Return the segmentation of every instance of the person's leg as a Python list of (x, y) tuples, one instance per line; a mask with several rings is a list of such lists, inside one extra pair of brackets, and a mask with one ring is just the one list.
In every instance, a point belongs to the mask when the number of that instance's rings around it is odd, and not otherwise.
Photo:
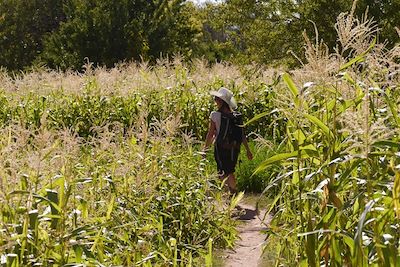
[(219, 179), (222, 181), (226, 180), (225, 181), (224, 183), (227, 188), (231, 194), (236, 193), (236, 182), (235, 178), (234, 173), (232, 173), (227, 175), (225, 174), (219, 175)]
[(230, 173), (229, 175), (228, 173), (227, 180), (227, 184), (231, 193), (236, 193), (237, 190), (236, 185), (236, 179), (234, 173)]

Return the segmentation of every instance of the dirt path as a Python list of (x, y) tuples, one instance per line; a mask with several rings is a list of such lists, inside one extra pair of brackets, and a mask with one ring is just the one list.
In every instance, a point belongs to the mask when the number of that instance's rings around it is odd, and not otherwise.
[(257, 216), (257, 213), (254, 207), (246, 204), (240, 204), (241, 209), (243, 209), (239, 218), (237, 219), (244, 222), (238, 227), (239, 235), (239, 239), (236, 243), (234, 249), (226, 252), (225, 254), (224, 267), (240, 267), (244, 266), (249, 267), (257, 267), (262, 254), (262, 249), (265, 239), (265, 235), (259, 231), (266, 229), (266, 226), (260, 221), (259, 217), (262, 219), (264, 217), (265, 211), (260, 211), (260, 216)]

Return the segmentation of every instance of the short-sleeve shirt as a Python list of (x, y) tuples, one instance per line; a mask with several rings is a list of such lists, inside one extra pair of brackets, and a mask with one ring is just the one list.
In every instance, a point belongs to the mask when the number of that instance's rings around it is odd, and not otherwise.
[(221, 121), (221, 113), (216, 111), (212, 111), (210, 115), (210, 119), (215, 123), (217, 132), (216, 135), (218, 135), (220, 129)]

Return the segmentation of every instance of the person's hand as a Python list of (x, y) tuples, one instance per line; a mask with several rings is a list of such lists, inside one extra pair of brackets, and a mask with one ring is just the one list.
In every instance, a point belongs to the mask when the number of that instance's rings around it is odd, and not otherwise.
[(253, 155), (250, 150), (247, 150), (247, 157), (250, 161), (251, 160), (253, 159)]

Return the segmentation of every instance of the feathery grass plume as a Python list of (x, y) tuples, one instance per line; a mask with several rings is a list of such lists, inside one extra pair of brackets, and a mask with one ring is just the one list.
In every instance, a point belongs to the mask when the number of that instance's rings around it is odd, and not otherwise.
[[(307, 62), (307, 66), (309, 66), (312, 71), (325, 73), (327, 70), (332, 71), (332, 66), (326, 65), (324, 64), (329, 63), (330, 56), (329, 49), (326, 44), (325, 45), (322, 41), (319, 44), (317, 40), (315, 45), (313, 45), (308, 37), (304, 31), (303, 35), (305, 40), (306, 46), (305, 45), (306, 52), (305, 50), (305, 55)], [(316, 34), (316, 38), (318, 38), (318, 34)], [(323, 66), (320, 65), (322, 62)], [(317, 28), (316, 31), (317, 33)]]
[(354, 16), (354, 11), (357, 1), (354, 1), (351, 13), (341, 13), (338, 17), (335, 26), (338, 36), (338, 40), (340, 47), (337, 53), (343, 56), (349, 55), (351, 56), (358, 55), (367, 50), (371, 42), (378, 31), (379, 30), (376, 23), (371, 19), (367, 19), (367, 10), (365, 13), (364, 17), (360, 19), (355, 17)]
[(396, 136), (397, 130), (388, 128), (385, 122), (386, 118), (380, 118), (370, 124), (371, 125), (366, 126), (365, 117), (365, 113), (346, 112), (339, 120), (342, 124), (343, 128), (338, 131), (346, 136), (346, 148), (342, 151), (344, 152), (352, 157), (357, 157), (368, 158), (369, 154), (374, 151), (373, 144), (385, 140), (390, 140)]
[(329, 49), (323, 40), (319, 40), (318, 30), (317, 25), (313, 23), (315, 31), (315, 44), (312, 43), (308, 36), (306, 32), (303, 32), (303, 36), (305, 41), (305, 56), (306, 62), (301, 70), (302, 76), (305, 76), (308, 81), (314, 80), (317, 77), (323, 77), (323, 79), (326, 79), (332, 75), (335, 70), (339, 68), (339, 64), (337, 56), (329, 52)]

